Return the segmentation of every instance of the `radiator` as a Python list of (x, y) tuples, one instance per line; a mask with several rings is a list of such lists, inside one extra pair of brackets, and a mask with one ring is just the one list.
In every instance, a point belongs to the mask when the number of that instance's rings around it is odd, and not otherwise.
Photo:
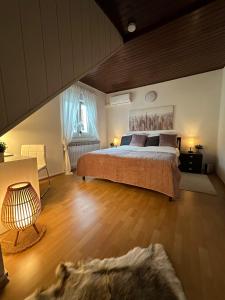
[(76, 142), (72, 142), (69, 146), (68, 151), (69, 149), (69, 155), (71, 166), (72, 169), (76, 169), (78, 160), (82, 154), (100, 149), (100, 141), (78, 141)]

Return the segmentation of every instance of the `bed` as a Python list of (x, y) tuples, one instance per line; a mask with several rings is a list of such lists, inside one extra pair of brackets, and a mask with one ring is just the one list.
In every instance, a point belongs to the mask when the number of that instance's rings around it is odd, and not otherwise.
[(97, 150), (92, 152), (86, 153), (80, 157), (77, 167), (77, 175), (82, 176), (85, 181), (85, 176), (89, 176), (101, 179), (106, 179), (112, 181), (136, 186), (156, 191), (168, 195), (170, 200), (173, 198), (177, 198), (179, 192), (180, 172), (178, 168), (180, 140), (178, 137), (178, 148), (162, 146), (136, 147), (137, 146), (121, 146), (113, 148)]

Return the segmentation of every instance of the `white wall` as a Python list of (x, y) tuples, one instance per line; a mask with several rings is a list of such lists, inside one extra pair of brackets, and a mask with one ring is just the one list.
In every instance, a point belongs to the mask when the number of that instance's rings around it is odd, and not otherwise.
[(1, 140), (5, 141), (8, 147), (7, 152), (10, 152), (16, 155), (20, 155), (20, 149), (22, 144), (45, 144), (47, 151), (47, 161), (50, 175), (54, 175), (63, 172), (64, 168), (63, 157), (63, 149), (61, 143), (60, 111), (59, 100), (59, 96), (58, 96), (45, 105), (40, 109), (18, 125), (14, 128), (1, 137)]
[[(128, 115), (130, 109), (161, 106), (168, 105), (175, 105), (175, 114), (174, 127), (182, 137), (197, 137), (196, 142), (204, 145), (205, 149), (205, 157), (208, 162), (215, 162), (217, 153), (217, 137), (219, 113), (220, 93), (221, 86), (222, 70), (218, 70), (209, 72), (174, 80), (156, 84), (133, 89), (125, 91), (107, 95), (107, 103), (109, 100), (110, 95), (118, 94), (127, 92), (131, 92), (133, 101), (131, 105), (124, 105), (107, 108), (108, 134), (108, 144), (112, 141), (114, 136), (120, 137), (128, 131)], [(145, 94), (154, 89), (158, 94), (157, 100), (151, 104), (146, 104), (144, 100)]]
[[(61, 142), (60, 108), (60, 96), (59, 95), (14, 128), (1, 137), (0, 140), (5, 141), (8, 147), (7, 152), (10, 152), (16, 155), (20, 155), (20, 149), (22, 144), (45, 144), (47, 151), (47, 159), (50, 175), (55, 175), (64, 172), (63, 148)], [(101, 147), (105, 147), (107, 143), (106, 133), (106, 125), (105, 94), (86, 85), (79, 83), (92, 91), (94, 91), (97, 97), (98, 123), (99, 132), (101, 144)]]
[(223, 70), (222, 86), (221, 91), (220, 114), (219, 119), (218, 139), (218, 153), (217, 168), (217, 172), (219, 176), (223, 181), (225, 184), (225, 67)]

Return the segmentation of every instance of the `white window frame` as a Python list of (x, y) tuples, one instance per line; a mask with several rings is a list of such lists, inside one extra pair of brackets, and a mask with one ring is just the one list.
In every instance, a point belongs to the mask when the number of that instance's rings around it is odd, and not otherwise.
[(80, 101), (79, 106), (79, 115), (78, 119), (80, 124), (81, 122), (82, 108), (82, 104), (86, 109), (86, 131), (83, 131), (81, 128), (79, 134), (81, 134), (81, 136), (88, 135), (88, 118), (87, 111), (87, 107), (84, 102), (85, 101)]
[[(88, 131), (88, 114), (87, 116), (87, 132), (84, 132), (79, 129), (79, 133), (78, 131), (76, 131), (74, 133), (73, 139), (76, 140), (77, 140), (90, 137)], [(84, 101), (83, 100), (79, 100), (79, 104), (78, 117), (78, 122), (80, 125), (81, 121), (81, 106), (84, 105), (86, 106)]]

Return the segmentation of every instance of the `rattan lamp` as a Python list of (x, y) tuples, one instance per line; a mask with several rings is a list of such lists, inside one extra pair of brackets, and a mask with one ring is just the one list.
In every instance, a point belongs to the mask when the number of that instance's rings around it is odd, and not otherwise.
[[(13, 184), (8, 187), (3, 203), (2, 207), (1, 218), (2, 223), (6, 229), (15, 230), (17, 231), (16, 238), (14, 243), (14, 247), (16, 247), (18, 242), (19, 233), (27, 228), (32, 226), (36, 233), (35, 239), (38, 241), (40, 238), (37, 239), (41, 233), (38, 229), (35, 223), (41, 211), (41, 202), (36, 192), (32, 186), (30, 182), (21, 182), (19, 183)], [(31, 245), (26, 245), (25, 249), (26, 248)], [(32, 241), (32, 245), (35, 243)]]

